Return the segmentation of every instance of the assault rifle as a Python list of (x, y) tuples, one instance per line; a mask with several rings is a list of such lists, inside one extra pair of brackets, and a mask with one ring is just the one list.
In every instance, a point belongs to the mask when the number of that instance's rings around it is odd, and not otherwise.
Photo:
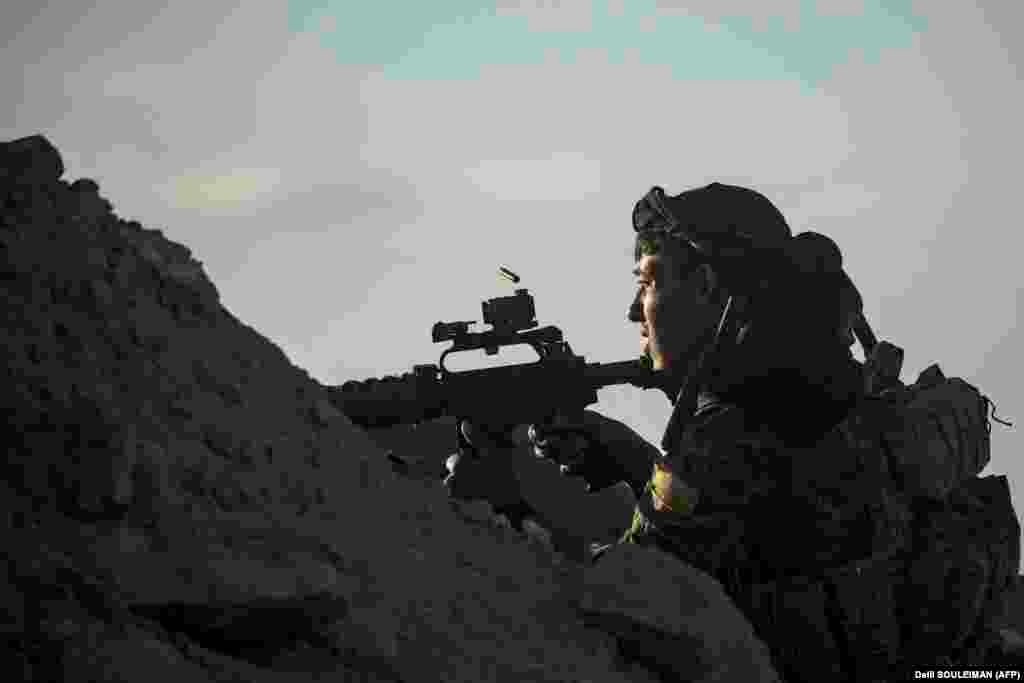
[[(370, 429), (420, 423), (442, 417), (454, 417), (457, 424), (465, 418), (499, 438), (520, 424), (541, 423), (559, 413), (571, 415), (597, 402), (597, 388), (624, 383), (644, 388), (658, 387), (658, 375), (644, 359), (607, 363), (586, 363), (583, 357), (574, 354), (558, 326), (537, 327), (534, 299), (526, 289), (516, 289), (514, 296), (497, 297), (482, 302), (483, 323), (492, 329), (471, 333), (475, 321), (437, 322), (432, 329), (433, 343), (452, 342), (442, 353), (438, 364), (415, 365), (410, 373), (349, 382), (326, 388), (331, 402), (357, 425)], [(452, 353), (483, 349), (487, 355), (497, 354), (502, 347), (527, 344), (538, 354), (538, 361), (499, 367), (452, 372), (445, 367), (445, 359)], [(499, 272), (514, 283), (520, 282), (516, 275), (503, 267)], [(458, 431), (459, 449), (473, 451)]]

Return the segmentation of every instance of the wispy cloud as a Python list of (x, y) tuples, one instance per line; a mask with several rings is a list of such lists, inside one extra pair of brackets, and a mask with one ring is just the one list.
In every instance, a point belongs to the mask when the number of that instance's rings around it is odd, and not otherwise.
[(599, 162), (588, 158), (580, 153), (556, 153), (545, 159), (526, 159), (484, 160), (474, 167), (466, 170), (466, 175), (479, 190), (498, 200), (531, 200), (582, 201), (601, 190), (601, 166)]
[(220, 211), (236, 209), (247, 204), (265, 204), (273, 197), (281, 182), (281, 170), (273, 168), (242, 168), (227, 170), (218, 174), (187, 174), (172, 179), (167, 188), (167, 200), (177, 208)]

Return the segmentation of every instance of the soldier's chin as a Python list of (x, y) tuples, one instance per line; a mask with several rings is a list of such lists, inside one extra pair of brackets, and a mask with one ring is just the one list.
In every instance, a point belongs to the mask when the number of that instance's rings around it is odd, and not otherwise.
[(643, 356), (649, 359), (651, 369), (656, 370), (663, 370), (665, 367), (664, 360), (661, 354), (653, 354), (648, 351), (650, 350), (644, 350)]

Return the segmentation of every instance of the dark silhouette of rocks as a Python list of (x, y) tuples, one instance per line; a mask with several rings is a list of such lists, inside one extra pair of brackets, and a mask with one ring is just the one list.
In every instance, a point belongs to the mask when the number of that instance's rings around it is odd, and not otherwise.
[(0, 403), (7, 446), (0, 499), (4, 554), (3, 670), (9, 681), (151, 681), (650, 681), (650, 670), (621, 660), (609, 632), (587, 624), (579, 608), (585, 568), (527, 536), (450, 501), (436, 476), (402, 476), (380, 446), (331, 406), (322, 387), (270, 342), (224, 309), (215, 286), (187, 248), (114, 213), (93, 179), (65, 181), (59, 152), (44, 137), (37, 135), (0, 144), (0, 268), (5, 362)]

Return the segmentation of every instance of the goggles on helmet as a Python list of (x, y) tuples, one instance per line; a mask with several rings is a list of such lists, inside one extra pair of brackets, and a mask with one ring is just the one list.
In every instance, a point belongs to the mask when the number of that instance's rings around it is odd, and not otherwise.
[[(718, 260), (739, 258), (775, 245), (762, 244), (742, 226), (722, 216), (722, 198), (711, 199), (701, 196), (690, 196), (666, 197), (663, 187), (655, 186), (634, 206), (632, 217), (633, 227), (638, 234), (651, 233), (666, 235), (681, 241), (706, 258)], [(686, 223), (681, 222), (670, 207), (670, 203), (676, 204), (678, 209), (690, 218)]]
[(666, 206), (664, 189), (656, 185), (635, 205), (632, 216), (633, 229), (638, 233), (660, 233), (683, 241), (700, 252), (700, 247), (691, 238), (688, 230), (683, 226)]

